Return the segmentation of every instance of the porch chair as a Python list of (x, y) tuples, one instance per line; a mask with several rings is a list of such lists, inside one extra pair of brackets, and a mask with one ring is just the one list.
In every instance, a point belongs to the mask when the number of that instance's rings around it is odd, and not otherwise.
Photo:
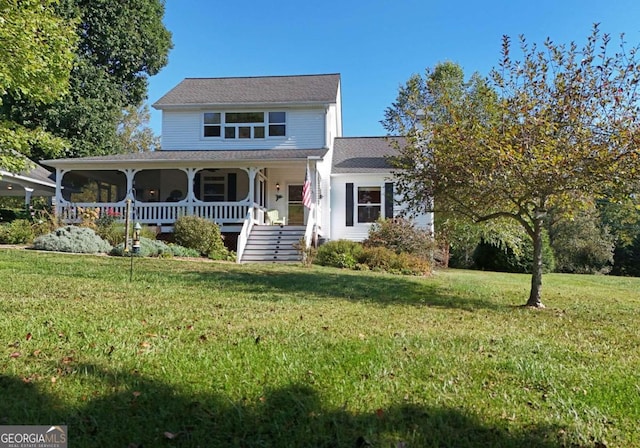
[(278, 210), (272, 209), (274, 210), (268, 210), (267, 212), (267, 216), (268, 220), (271, 225), (282, 225), (282, 226), (286, 225), (286, 217), (281, 217), (280, 219)]

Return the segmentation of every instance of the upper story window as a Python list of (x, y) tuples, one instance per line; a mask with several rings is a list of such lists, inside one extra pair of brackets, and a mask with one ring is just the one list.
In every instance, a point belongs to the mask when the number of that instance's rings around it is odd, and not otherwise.
[(286, 136), (286, 112), (269, 112), (269, 136)]
[(221, 137), (221, 113), (204, 113), (204, 137)]
[(218, 138), (223, 136), (226, 139), (262, 139), (266, 136), (273, 137), (279, 137), (286, 136), (286, 112), (228, 112), (224, 113), (218, 112), (206, 112), (204, 115), (203, 133), (204, 137), (214, 137)]

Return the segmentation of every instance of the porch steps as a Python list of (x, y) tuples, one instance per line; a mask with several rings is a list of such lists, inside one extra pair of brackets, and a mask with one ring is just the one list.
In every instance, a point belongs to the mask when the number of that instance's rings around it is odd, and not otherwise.
[(301, 255), (294, 246), (304, 237), (305, 230), (304, 226), (255, 225), (249, 236), (245, 250), (242, 256), (241, 262), (252, 262), (256, 263), (277, 262), (297, 262), (301, 261)]

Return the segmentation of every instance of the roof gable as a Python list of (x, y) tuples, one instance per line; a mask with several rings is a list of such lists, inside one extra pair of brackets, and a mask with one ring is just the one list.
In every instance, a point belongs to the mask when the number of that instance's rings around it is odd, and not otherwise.
[(399, 145), (404, 144), (404, 139), (400, 137), (344, 137), (335, 139), (333, 159), (332, 173), (336, 174), (359, 173), (388, 173), (394, 168), (387, 162), (386, 157), (398, 154), (398, 150), (393, 146), (397, 143)]
[(257, 77), (221, 78), (186, 78), (156, 102), (153, 107), (159, 109), (175, 106), (235, 105), (284, 104), (336, 103), (340, 81), (340, 74), (323, 74), (319, 75), (283, 76)]

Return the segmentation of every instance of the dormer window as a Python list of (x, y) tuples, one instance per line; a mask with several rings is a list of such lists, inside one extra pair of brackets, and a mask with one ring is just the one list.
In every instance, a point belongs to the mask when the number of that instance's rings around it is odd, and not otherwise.
[(286, 136), (286, 112), (208, 112), (204, 113), (203, 130), (203, 134), (205, 138), (210, 137), (230, 139), (264, 139), (267, 134), (270, 137), (282, 137)]

